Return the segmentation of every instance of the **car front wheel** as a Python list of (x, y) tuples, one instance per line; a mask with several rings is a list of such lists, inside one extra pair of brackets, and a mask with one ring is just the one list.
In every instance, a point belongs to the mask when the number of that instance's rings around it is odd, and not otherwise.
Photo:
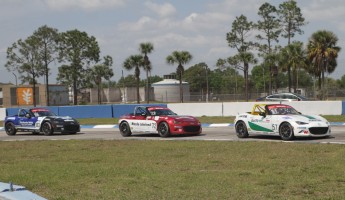
[(158, 128), (158, 132), (161, 137), (166, 137), (170, 136), (170, 132), (168, 124), (165, 122), (163, 122), (159, 124)]
[(281, 138), (286, 141), (292, 140), (294, 139), (294, 135), (293, 128), (290, 123), (285, 122), (281, 124), (279, 129), (279, 133)]
[(132, 133), (129, 126), (128, 122), (122, 122), (119, 127), (121, 135), (124, 137), (132, 136), (131, 135)]
[(247, 138), (249, 136), (246, 125), (243, 121), (241, 121), (237, 123), (235, 127), (236, 131), (236, 134), (238, 138)]
[(15, 135), (17, 131), (13, 123), (11, 122), (7, 123), (5, 126), (5, 130), (7, 134), (7, 135), (11, 136)]
[(45, 133), (43, 134), (48, 136), (53, 134), (53, 128), (51, 124), (52, 123), (46, 122), (44, 122), (42, 126), (42, 132)]

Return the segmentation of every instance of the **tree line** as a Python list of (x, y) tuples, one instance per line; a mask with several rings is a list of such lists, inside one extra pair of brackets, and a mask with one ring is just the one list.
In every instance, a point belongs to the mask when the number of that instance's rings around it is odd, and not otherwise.
[[(216, 63), (217, 69), (212, 71), (203, 61), (185, 70), (185, 65), (189, 63), (193, 57), (189, 51), (174, 51), (165, 58), (167, 64), (176, 65), (176, 75), (180, 83), (180, 102), (183, 102), (182, 80), (189, 81), (192, 91), (207, 89), (207, 96), (209, 85), (213, 92), (222, 93), (244, 93), (247, 102), (250, 88), (269, 93), (277, 92), (278, 88), (287, 85), (289, 92), (294, 91), (300, 86), (311, 84), (313, 77), (317, 79), (320, 100), (325, 89), (325, 73), (332, 73), (337, 66), (337, 57), (341, 48), (337, 46), (338, 38), (332, 31), (321, 30), (312, 34), (306, 45), (300, 41), (292, 41), (296, 34), (303, 34), (302, 27), (307, 24), (295, 0), (289, 0), (279, 4), (278, 8), (268, 3), (264, 3), (259, 7), (258, 14), (259, 20), (255, 22), (251, 21), (244, 15), (237, 16), (225, 38), (229, 47), (235, 50), (236, 54), (226, 58), (219, 58)], [(149, 42), (139, 44), (138, 53), (127, 57), (122, 65), (125, 70), (134, 70), (134, 74), (120, 79), (118, 83), (109, 81), (114, 74), (111, 68), (113, 62), (112, 57), (107, 55), (100, 59), (100, 49), (95, 37), (89, 35), (76, 29), (60, 33), (55, 29), (45, 25), (39, 28), (30, 36), (24, 40), (20, 39), (7, 49), (7, 62), (5, 66), (8, 71), (19, 72), (22, 83), (32, 84), (34, 88), (38, 77), (45, 76), (47, 102), (49, 106), (49, 84), (50, 64), (57, 61), (62, 65), (58, 69), (57, 82), (73, 88), (74, 98), (74, 104), (77, 104), (77, 95), (80, 88), (92, 87), (96, 86), (98, 90), (98, 98), (100, 103), (100, 89), (106, 84), (101, 80), (108, 80), (108, 86), (135, 86), (137, 90), (137, 103), (139, 103), (139, 87), (144, 86), (149, 88), (151, 83), (161, 80), (159, 76), (151, 76), (152, 65), (148, 56), (154, 51), (154, 45)], [(140, 80), (140, 68), (146, 72), (146, 80)], [(279, 42), (280, 38), (287, 39), (287, 46), (281, 46)], [(149, 92), (147, 88), (146, 99), (149, 103)], [(250, 75), (249, 73), (249, 65), (254, 65)], [(243, 75), (239, 75), (239, 71), (243, 71)]]

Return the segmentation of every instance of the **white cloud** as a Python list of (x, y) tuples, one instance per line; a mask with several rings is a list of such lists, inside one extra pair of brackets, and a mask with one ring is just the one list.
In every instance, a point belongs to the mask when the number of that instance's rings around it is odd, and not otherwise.
[(125, 0), (42, 0), (52, 9), (61, 10), (71, 8), (80, 8), (90, 10), (102, 8), (107, 8), (112, 7), (121, 6), (125, 4)]
[(212, 12), (208, 12), (206, 13), (201, 13), (203, 14), (196, 13), (192, 13), (184, 19), (181, 23), (182, 26), (187, 30), (192, 30), (196, 31), (207, 30), (211, 31), (218, 30), (225, 30), (224, 24), (227, 22), (230, 22), (233, 17), (233, 16), (230, 15), (225, 13)]
[(150, 1), (146, 1), (148, 2), (145, 2), (145, 6), (149, 9), (157, 14), (161, 17), (168, 17), (174, 15), (176, 13), (176, 9), (175, 8), (172, 4), (168, 3), (160, 4), (156, 4)]
[[(173, 21), (175, 20), (169, 18), (155, 19), (147, 16), (143, 16), (136, 21), (134, 22), (124, 22), (118, 25), (118, 29), (121, 31), (126, 32), (131, 32), (135, 31), (140, 32), (147, 32), (152, 33), (163, 32), (175, 29), (176, 31), (176, 28), (181, 26), (181, 22), (177, 21)], [(143, 34), (141, 34), (142, 38)]]
[(167, 34), (161, 35), (154, 38), (154, 43), (158, 44), (161, 46), (174, 46), (175, 48), (177, 47), (182, 49), (185, 48), (193, 48), (204, 45), (209, 43), (209, 40), (203, 35), (193, 35), (189, 36), (176, 33), (169, 33)]
[(345, 11), (345, 4), (339, 4), (335, 6), (331, 3), (327, 1), (314, 1), (313, 3), (307, 6), (306, 5), (302, 11), (302, 12), (306, 19), (314, 21), (315, 20), (326, 21), (330, 21), (330, 22), (334, 20), (343, 19), (345, 16), (344, 9)]

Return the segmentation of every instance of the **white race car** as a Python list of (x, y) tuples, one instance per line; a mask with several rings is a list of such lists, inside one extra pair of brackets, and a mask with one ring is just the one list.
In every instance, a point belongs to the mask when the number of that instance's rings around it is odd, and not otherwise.
[(327, 137), (331, 135), (331, 131), (330, 124), (327, 120), (320, 116), (316, 115), (304, 115), (295, 110), (294, 108), (288, 105), (280, 104), (255, 104), (251, 112), (242, 113), (237, 115), (235, 119), (235, 125), (236, 133), (239, 138), (245, 138), (249, 136), (249, 134), (275, 135), (280, 136), (284, 140), (292, 140), (296, 137)]

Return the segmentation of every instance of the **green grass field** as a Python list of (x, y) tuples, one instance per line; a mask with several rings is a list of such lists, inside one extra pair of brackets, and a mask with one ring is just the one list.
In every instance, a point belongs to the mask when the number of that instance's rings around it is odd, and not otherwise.
[[(82, 141), (73, 140), (71, 141), (32, 141), (0, 142), (0, 182), (12, 182), (19, 185), (24, 185), (31, 191), (51, 200), (136, 199), (345, 199), (345, 149), (343, 145), (272, 142), (226, 142), (204, 141), (138, 141), (129, 140), (107, 141), (96, 140)], [(199, 117), (201, 123), (233, 123), (234, 117)], [(79, 119), (81, 124), (116, 124), (118, 119)], [(323, 116), (330, 121), (345, 121), (344, 116)]]
[(0, 142), (0, 180), (26, 186), (31, 191), (51, 200), (138, 199), (304, 199), (345, 199), (345, 149), (343, 145), (292, 143), (274, 142), (227, 142), (205, 141), (146, 141), (130, 140), (108, 141), (34, 141)]

